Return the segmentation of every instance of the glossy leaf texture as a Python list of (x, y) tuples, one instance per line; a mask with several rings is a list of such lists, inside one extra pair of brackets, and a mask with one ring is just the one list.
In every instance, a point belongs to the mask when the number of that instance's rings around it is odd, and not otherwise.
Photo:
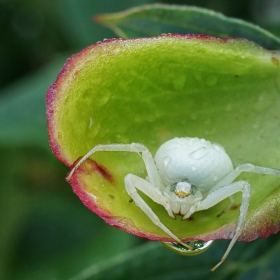
[(253, 24), (238, 19), (226, 17), (223, 14), (206, 9), (197, 7), (173, 5), (154, 4), (137, 7), (127, 10), (123, 12), (101, 15), (94, 18), (97, 22), (101, 23), (114, 30), (117, 35), (124, 38), (128, 38), (154, 36), (164, 33), (197, 34), (204, 34), (219, 37), (237, 37), (249, 39), (268, 49), (280, 49), (280, 39), (269, 32)]
[[(91, 46), (69, 58), (54, 84), (49, 88), (47, 96), (47, 112), (50, 144), (57, 158), (71, 168), (78, 158), (84, 155), (97, 144), (140, 142), (147, 146), (153, 154), (162, 143), (174, 137), (200, 137), (220, 144), (226, 149), (234, 164), (251, 163), (258, 165), (280, 168), (279, 130), (280, 88), (279, 54), (268, 51), (257, 45), (244, 39), (220, 39), (206, 36), (186, 35), (167, 35), (156, 37), (127, 40), (117, 39), (104, 41)], [(135, 203), (131, 201), (124, 188), (124, 175), (132, 173), (145, 178), (146, 173), (141, 157), (134, 153), (112, 152), (99, 152), (81, 166), (74, 174), (70, 182), (73, 189), (87, 207), (99, 215), (109, 224), (140, 236), (155, 240), (170, 241), (169, 237), (150, 221)], [(141, 194), (165, 225), (181, 238), (188, 240), (198, 239), (207, 240), (222, 238), (231, 238), (239, 212), (240, 196), (236, 195), (236, 204), (227, 212), (221, 216), (216, 216), (229, 205), (227, 200), (208, 210), (195, 213), (189, 220), (181, 221), (180, 217), (174, 220), (168, 216), (164, 208)], [(243, 174), (239, 178), (249, 181), (253, 190), (246, 227), (239, 240), (249, 241), (261, 237), (265, 237), (279, 230), (279, 221), (280, 179), (272, 176), (263, 176), (255, 174)]]

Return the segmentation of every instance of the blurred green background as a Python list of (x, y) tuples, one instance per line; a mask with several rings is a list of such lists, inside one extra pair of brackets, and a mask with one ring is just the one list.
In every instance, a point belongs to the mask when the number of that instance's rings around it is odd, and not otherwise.
[[(102, 220), (83, 206), (64, 179), (68, 169), (54, 157), (48, 145), (45, 111), (45, 97), (48, 86), (55, 80), (67, 57), (100, 40), (116, 36), (113, 32), (93, 22), (92, 17), (97, 14), (121, 11), (137, 5), (154, 3), (158, 1), (146, 0), (56, 0), (45, 1), (25, 0), (0, 0), (0, 159), (0, 183), (0, 279), (78, 279), (184, 279), (189, 274), (193, 279), (208, 278), (208, 271), (219, 259), (228, 242), (223, 240), (215, 242), (211, 249), (200, 257), (184, 258), (169, 252), (158, 243), (147, 241), (106, 225)], [(275, 257), (279, 252), (279, 237), (275, 236), (247, 244), (241, 243), (236, 246), (229, 260), (243, 260), (247, 262), (246, 272), (233, 263), (226, 268), (219, 268), (214, 279), (276, 279), (280, 269)], [(240, 18), (260, 25), (276, 35), (280, 35), (280, 0), (238, 0), (234, 1), (216, 0), (160, 1), (164, 3), (194, 5), (219, 11), (228, 16)], [(256, 266), (256, 262), (263, 265), (261, 274)], [(149, 276), (139, 273), (139, 269), (146, 272)], [(198, 273), (192, 272), (193, 266)], [(216, 259), (213, 264), (213, 253)]]

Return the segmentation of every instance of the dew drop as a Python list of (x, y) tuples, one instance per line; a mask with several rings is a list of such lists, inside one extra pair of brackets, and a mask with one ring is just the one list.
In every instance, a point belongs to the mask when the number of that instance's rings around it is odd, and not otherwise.
[(212, 121), (211, 119), (205, 119), (204, 123), (205, 125), (209, 125)]
[(254, 129), (257, 129), (261, 126), (257, 123), (255, 123), (253, 126)]
[(111, 92), (109, 90), (105, 90), (105, 89), (101, 92), (100, 92), (96, 103), (100, 106), (101, 106), (105, 105), (108, 101), (111, 95)]
[(227, 106), (226, 104), (225, 110), (229, 112), (230, 111), (232, 111), (233, 107), (232, 109), (232, 104), (228, 104)]
[(195, 72), (194, 74), (194, 78), (198, 81), (201, 82), (202, 80), (201, 74), (199, 72)]
[(193, 121), (197, 119), (199, 117), (194, 113), (193, 112), (190, 116)]
[(279, 66), (279, 64), (280, 64), (278, 59), (275, 57), (271, 57), (271, 60), (274, 65)]
[(96, 136), (98, 134), (100, 127), (100, 123), (95, 122), (91, 116), (89, 119), (88, 131), (90, 135), (91, 138), (92, 136), (92, 138)]
[(190, 256), (199, 254), (204, 252), (212, 245), (213, 241), (214, 240), (209, 241), (195, 240), (196, 241), (183, 242), (186, 244), (194, 248), (193, 249), (193, 250), (187, 248), (180, 244), (171, 242), (162, 242), (163, 245), (172, 251), (179, 254), (184, 255), (188, 255)]
[(191, 169), (192, 171), (196, 171), (197, 169), (197, 167), (193, 165), (192, 164)]
[(137, 115), (135, 112), (134, 117), (134, 121), (137, 123), (141, 123), (145, 120), (144, 119), (142, 115), (138, 113)]
[(196, 139), (197, 138), (190, 138), (187, 143), (190, 147), (191, 146), (195, 143)]
[[(112, 140), (112, 142), (125, 143), (129, 142), (130, 140), (123, 134), (116, 134), (115, 136), (115, 140)], [(109, 134), (109, 131), (108, 132)]]
[(258, 97), (257, 101), (254, 105), (254, 109), (258, 111), (264, 111), (266, 109), (271, 105), (272, 101), (269, 94), (270, 93), (264, 92)]
[(170, 163), (171, 159), (168, 155), (167, 157), (164, 158), (164, 162), (163, 160), (165, 166), (166, 166)]
[(183, 89), (185, 85), (186, 77), (183, 75), (181, 75), (173, 79), (172, 83), (174, 88), (177, 90), (179, 90)]
[(91, 116), (89, 119), (89, 123), (88, 128), (90, 129), (92, 127), (93, 121)]
[(206, 83), (208, 86), (212, 86), (216, 85), (216, 84), (218, 80), (219, 79), (215, 76), (210, 76), (206, 79)]
[(213, 144), (213, 148), (218, 152), (221, 152), (222, 150), (220, 146), (216, 144)]
[(207, 147), (202, 147), (194, 151), (189, 154), (190, 158), (196, 160), (203, 158), (208, 152), (209, 151), (205, 148)]

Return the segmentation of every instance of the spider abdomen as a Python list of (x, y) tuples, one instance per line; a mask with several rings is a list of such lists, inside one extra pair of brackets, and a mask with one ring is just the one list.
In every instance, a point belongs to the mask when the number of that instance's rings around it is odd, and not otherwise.
[(217, 182), (229, 172), (233, 169), (232, 162), (222, 146), (210, 142), (199, 138), (189, 138), (174, 138), (162, 144), (156, 153), (155, 160), (161, 179), (166, 186), (179, 181), (187, 180), (194, 185), (199, 188), (202, 192), (210, 190), (215, 184)]

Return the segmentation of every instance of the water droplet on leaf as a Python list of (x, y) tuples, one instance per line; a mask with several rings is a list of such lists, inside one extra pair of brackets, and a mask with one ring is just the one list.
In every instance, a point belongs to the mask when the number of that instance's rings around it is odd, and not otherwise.
[(216, 84), (218, 80), (219, 79), (215, 76), (210, 76), (206, 79), (206, 83), (208, 86), (212, 86), (216, 85)]
[(182, 245), (177, 243), (178, 242), (162, 242), (163, 245), (172, 251), (179, 254), (187, 256), (191, 256), (199, 254), (204, 252), (205, 251), (212, 245), (213, 241), (205, 241), (198, 240), (194, 241), (184, 242), (186, 244), (194, 248), (193, 249), (193, 250), (187, 248)]
[(233, 109), (231, 104), (227, 104), (229, 105), (226, 105), (225, 110), (229, 112), (229, 111), (233, 111), (231, 110)]
[(172, 83), (174, 88), (177, 90), (179, 90), (183, 89), (185, 85), (186, 77), (183, 75), (181, 75), (173, 79)]

